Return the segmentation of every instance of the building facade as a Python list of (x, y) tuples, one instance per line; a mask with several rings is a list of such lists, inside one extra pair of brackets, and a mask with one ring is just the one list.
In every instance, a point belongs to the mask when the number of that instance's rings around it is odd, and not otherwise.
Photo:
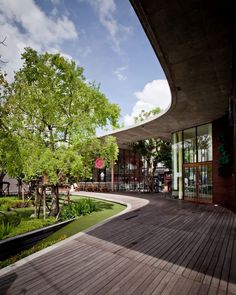
[(149, 138), (161, 138), (172, 141), (173, 162), (172, 177), (172, 185), (173, 195), (180, 199), (198, 203), (219, 204), (236, 212), (236, 45), (236, 25), (233, 7), (228, 1), (224, 2), (191, 0), (181, 3), (174, 1), (130, 0), (133, 7), (164, 71), (170, 87), (172, 98), (171, 104), (167, 110), (154, 118), (128, 128), (119, 130), (112, 133), (117, 139), (119, 146), (123, 148), (129, 145), (131, 141), (136, 141)]
[[(136, 153), (129, 149), (121, 149), (120, 147), (119, 152), (118, 160), (114, 166), (114, 191), (123, 191), (146, 192), (150, 191), (148, 180), (148, 168), (147, 163), (140, 154)], [(164, 167), (161, 163), (159, 163), (156, 170), (154, 177), (154, 192), (163, 191), (164, 189), (167, 190), (167, 188), (165, 188), (166, 176), (168, 174), (169, 170)], [(110, 185), (111, 181), (111, 168), (107, 167), (103, 169), (95, 169), (94, 174), (93, 180), (101, 185), (104, 183)]]

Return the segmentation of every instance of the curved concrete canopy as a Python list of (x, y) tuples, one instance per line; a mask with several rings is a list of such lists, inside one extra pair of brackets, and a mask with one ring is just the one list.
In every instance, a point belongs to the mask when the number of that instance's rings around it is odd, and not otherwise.
[(232, 80), (231, 68), (232, 64), (232, 42), (230, 36), (230, 23), (229, 12), (226, 7), (219, 6), (216, 1), (186, 0), (179, 1), (173, 0), (130, 0), (133, 6), (160, 62), (166, 75), (170, 88), (172, 96), (172, 103), (168, 110), (160, 115), (152, 119), (131, 127), (115, 131), (111, 134), (115, 136), (120, 147), (125, 147), (130, 143), (142, 139), (154, 137), (159, 137), (169, 139), (172, 132), (184, 129), (190, 127), (210, 122), (224, 115), (228, 109), (231, 90)]

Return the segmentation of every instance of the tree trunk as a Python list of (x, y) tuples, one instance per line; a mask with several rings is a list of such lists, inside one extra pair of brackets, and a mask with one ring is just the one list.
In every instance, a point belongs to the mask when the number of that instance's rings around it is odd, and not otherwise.
[(37, 218), (39, 219), (40, 218), (40, 214), (42, 202), (43, 194), (43, 190), (41, 193), (39, 188), (38, 187), (37, 191), (38, 199), (38, 207)]
[(112, 161), (111, 166), (111, 191), (114, 192), (114, 164)]
[(51, 208), (49, 216), (51, 216), (56, 217), (59, 211), (59, 194), (58, 185), (54, 185), (56, 186), (52, 186), (52, 197), (51, 195), (52, 201)]
[(4, 193), (3, 188), (3, 181), (6, 174), (6, 173), (2, 171), (1, 173), (0, 171), (0, 197), (3, 197)]
[(42, 191), (43, 203), (43, 217), (45, 221), (46, 219), (46, 190), (44, 186)]
[(22, 179), (20, 178), (17, 179), (18, 183), (18, 195), (19, 199), (22, 199)]

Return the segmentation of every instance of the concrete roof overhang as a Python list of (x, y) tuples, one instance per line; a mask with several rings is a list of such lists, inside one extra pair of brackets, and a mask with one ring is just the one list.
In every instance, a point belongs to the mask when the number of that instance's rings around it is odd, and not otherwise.
[(132, 142), (146, 138), (157, 137), (169, 139), (172, 132), (184, 129), (190, 127), (210, 122), (224, 115), (228, 111), (232, 84), (232, 75), (231, 71), (232, 63), (232, 43), (231, 38), (230, 9), (226, 6), (228, 1), (220, 1), (221, 5), (216, 1), (186, 0), (154, 0), (130, 0), (165, 73), (171, 90), (172, 100), (170, 107), (166, 111), (150, 120), (141, 123), (137, 125), (110, 133), (116, 137), (120, 147), (126, 147)]

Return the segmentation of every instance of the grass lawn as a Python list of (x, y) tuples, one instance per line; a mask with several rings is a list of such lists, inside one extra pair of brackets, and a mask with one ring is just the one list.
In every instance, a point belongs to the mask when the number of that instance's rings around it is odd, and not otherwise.
[[(85, 215), (80, 217), (76, 220), (67, 225), (51, 235), (51, 236), (38, 243), (41, 244), (59, 239), (62, 237), (69, 237), (86, 229), (112, 216), (117, 214), (127, 208), (123, 205), (98, 199), (93, 198), (91, 199), (97, 203), (98, 210), (88, 215)], [(86, 198), (88, 197), (80, 196), (73, 196), (72, 195), (71, 200), (76, 201), (80, 200), (82, 198)]]

